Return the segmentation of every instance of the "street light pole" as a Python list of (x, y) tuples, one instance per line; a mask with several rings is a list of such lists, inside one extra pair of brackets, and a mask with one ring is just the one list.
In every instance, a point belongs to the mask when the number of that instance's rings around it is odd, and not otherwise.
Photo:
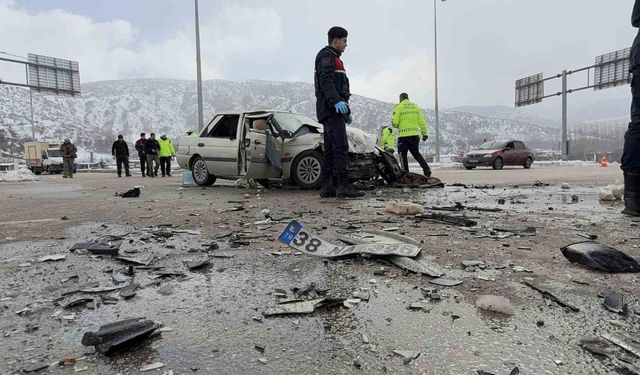
[[(29, 88), (30, 109), (31, 117), (31, 126), (32, 140), (36, 142), (35, 131), (34, 112), (33, 108), (33, 104), (32, 93), (31, 88)], [(29, 84), (28, 65), (25, 65), (26, 83)]]
[(199, 22), (198, 5), (198, 0), (195, 0), (195, 21), (196, 43), (196, 54), (197, 76), (198, 115), (198, 129), (202, 131), (204, 121), (203, 118), (203, 105), (202, 86), (201, 67), (200, 44)]
[(437, 33), (437, 0), (434, 0), (433, 5), (434, 3), (434, 50), (435, 84), (435, 131), (436, 135), (435, 140), (435, 161), (438, 162), (440, 161), (440, 138), (439, 115), (438, 85), (438, 64)]

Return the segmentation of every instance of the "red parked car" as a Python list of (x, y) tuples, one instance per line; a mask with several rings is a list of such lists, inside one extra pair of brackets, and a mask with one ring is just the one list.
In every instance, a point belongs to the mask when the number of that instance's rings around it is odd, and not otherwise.
[(534, 152), (526, 146), (523, 142), (515, 140), (496, 140), (486, 142), (473, 151), (466, 153), (462, 162), (465, 168), (469, 170), (482, 166), (485, 167), (491, 167), (494, 169), (501, 169), (505, 166), (513, 165), (514, 166), (522, 166), (528, 170), (534, 162)]

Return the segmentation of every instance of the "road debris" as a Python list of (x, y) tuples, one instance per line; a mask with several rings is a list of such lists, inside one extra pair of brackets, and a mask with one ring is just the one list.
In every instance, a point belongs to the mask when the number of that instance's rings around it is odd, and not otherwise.
[(567, 302), (561, 300), (550, 292), (539, 287), (526, 280), (521, 281), (526, 285), (542, 294), (543, 297), (548, 299), (558, 304), (563, 307), (569, 308), (572, 312), (579, 312), (580, 309), (572, 305)]
[(86, 332), (81, 341), (84, 346), (95, 346), (97, 351), (104, 354), (115, 350), (119, 350), (129, 346), (146, 338), (157, 329), (161, 327), (161, 325), (145, 318), (134, 318), (111, 323), (101, 326), (99, 330), (95, 332)]
[(206, 267), (210, 264), (210, 260), (209, 259), (205, 259), (203, 260), (199, 260), (185, 261), (186, 266), (191, 270), (195, 270)]
[(393, 201), (386, 204), (385, 208), (385, 212), (392, 213), (398, 215), (415, 215), (424, 212), (424, 206), (408, 202)]
[(139, 285), (138, 283), (132, 283), (120, 289), (119, 294), (121, 298), (128, 299), (134, 297), (136, 294), (136, 290), (138, 289)]
[(632, 354), (636, 357), (640, 358), (640, 349), (637, 345), (633, 343), (633, 339), (625, 337), (621, 335), (615, 334), (602, 334), (602, 338)]
[(586, 241), (575, 243), (561, 248), (562, 253), (570, 262), (579, 264), (595, 270), (613, 273), (636, 272), (640, 272), (640, 265), (637, 260), (614, 248), (594, 241)]
[(22, 367), (22, 371), (26, 373), (32, 373), (39, 372), (48, 368), (49, 368), (49, 364), (43, 363), (30, 363), (28, 364), (27, 364)]
[(405, 364), (409, 364), (412, 361), (420, 357), (421, 353), (421, 352), (417, 351), (403, 350), (393, 350), (393, 353), (403, 358)]
[(347, 299), (337, 298), (320, 298), (312, 300), (300, 302), (295, 302), (280, 304), (276, 307), (269, 308), (265, 309), (262, 314), (267, 317), (281, 315), (290, 315), (311, 314), (318, 308), (331, 306), (343, 303)]
[(438, 279), (433, 279), (429, 281), (429, 282), (433, 284), (442, 286), (451, 287), (459, 285), (460, 285), (464, 282), (462, 280), (458, 280), (446, 278), (436, 278)]
[(477, 226), (477, 222), (462, 216), (456, 216), (439, 213), (423, 213), (415, 216), (415, 220), (426, 220), (442, 222), (448, 224), (466, 227), (473, 227)]
[(61, 255), (57, 254), (55, 255), (50, 255), (44, 256), (38, 259), (38, 262), (42, 263), (45, 262), (50, 262), (48, 261), (54, 262), (63, 260), (67, 259), (65, 255)]
[(523, 236), (536, 236), (538, 230), (534, 227), (527, 227), (523, 229), (507, 228), (494, 228), (493, 230), (497, 232), (501, 232), (512, 233), (516, 235)]
[(621, 293), (613, 290), (607, 290), (603, 303), (603, 304), (607, 310), (620, 314), (624, 314), (626, 312), (627, 304), (625, 296)]
[(599, 355), (608, 356), (613, 354), (614, 350), (609, 343), (609, 342), (599, 337), (593, 336), (586, 336), (580, 338), (579, 343), (581, 347), (594, 354)]
[(113, 243), (91, 242), (83, 242), (75, 243), (69, 250), (74, 253), (77, 250), (85, 250), (89, 252), (94, 255), (100, 255), (117, 256), (121, 245), (121, 241), (117, 241)]
[(140, 372), (146, 372), (156, 370), (165, 367), (165, 364), (160, 362), (156, 362), (156, 363), (149, 364), (144, 366), (140, 369)]
[(509, 299), (501, 296), (489, 295), (480, 295), (476, 301), (476, 305), (479, 309), (492, 312), (500, 313), (506, 315), (513, 315), (514, 310)]

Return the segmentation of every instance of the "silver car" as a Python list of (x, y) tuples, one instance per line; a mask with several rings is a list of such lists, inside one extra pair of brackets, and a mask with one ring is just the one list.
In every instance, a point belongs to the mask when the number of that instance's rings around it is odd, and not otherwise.
[[(281, 111), (254, 111), (217, 113), (197, 136), (189, 136), (179, 139), (176, 151), (176, 159), (181, 168), (191, 170), (195, 183), (201, 186), (211, 186), (218, 178), (231, 180), (244, 179), (253, 179), (265, 186), (271, 180), (282, 180), (297, 185), (303, 189), (319, 189), (323, 158), (323, 126), (307, 116), (294, 113)], [(377, 161), (375, 151), (375, 139), (362, 131), (348, 126), (350, 180), (363, 180), (374, 179), (377, 175)]]

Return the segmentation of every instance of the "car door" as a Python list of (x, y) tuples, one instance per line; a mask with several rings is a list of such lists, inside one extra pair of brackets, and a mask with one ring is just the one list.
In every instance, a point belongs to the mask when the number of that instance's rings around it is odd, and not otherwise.
[(524, 164), (524, 163), (528, 156), (528, 154), (523, 143), (518, 141), (514, 142), (517, 160), (516, 160), (515, 164), (520, 165)]
[(206, 163), (209, 173), (221, 177), (237, 177), (239, 173), (238, 167), (239, 157), (239, 142), (238, 132), (241, 116), (238, 114), (228, 114), (223, 116), (216, 122), (211, 124), (199, 137), (192, 153), (197, 153)]
[(517, 158), (514, 142), (509, 142), (505, 145), (505, 149), (502, 156), (503, 158), (504, 165), (512, 165), (516, 164)]
[(278, 145), (277, 139), (273, 135), (272, 128), (269, 124), (270, 116), (265, 117), (248, 117), (246, 123), (247, 125), (244, 146), (246, 154), (246, 163), (247, 171), (244, 178), (251, 179), (261, 179), (280, 178), (282, 175), (282, 169), (274, 166), (267, 155), (267, 142), (272, 142), (276, 151), (272, 157), (280, 160), (281, 165), (282, 151)]

